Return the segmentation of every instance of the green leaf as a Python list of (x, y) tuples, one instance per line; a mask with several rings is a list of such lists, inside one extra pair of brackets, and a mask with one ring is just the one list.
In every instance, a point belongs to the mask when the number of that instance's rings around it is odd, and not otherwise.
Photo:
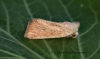
[[(100, 20), (100, 1), (98, 0), (0, 0), (0, 59), (99, 59), (100, 57)], [(76, 39), (70, 38), (63, 38), (51, 39), (45, 40), (47, 39), (39, 40), (30, 40), (26, 38), (24, 38), (24, 35), (28, 22), (34, 18), (40, 18), (49, 20), (57, 22), (62, 22), (66, 21), (73, 22), (80, 22), (79, 35)]]

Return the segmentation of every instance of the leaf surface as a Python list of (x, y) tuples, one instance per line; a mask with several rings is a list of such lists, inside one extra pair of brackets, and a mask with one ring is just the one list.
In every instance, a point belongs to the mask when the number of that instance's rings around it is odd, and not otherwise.
[[(100, 57), (100, 20), (100, 1), (98, 0), (93, 0), (95, 1), (89, 0), (9, 0), (11, 1), (5, 0), (0, 0), (0, 59), (99, 59)], [(44, 40), (46, 39), (40, 40), (30, 40), (26, 38), (24, 38), (24, 35), (28, 22), (34, 18), (40, 18), (49, 20), (57, 22), (62, 22), (66, 21), (73, 22), (80, 22), (79, 35), (76, 39), (70, 38), (62, 38), (52, 39)]]

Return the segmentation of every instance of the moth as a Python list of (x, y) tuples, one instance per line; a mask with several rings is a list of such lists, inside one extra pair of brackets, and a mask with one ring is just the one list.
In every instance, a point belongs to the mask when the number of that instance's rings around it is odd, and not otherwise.
[(24, 36), (25, 37), (31, 39), (41, 39), (54, 38), (68, 37), (76, 38), (78, 35), (78, 29), (80, 25), (80, 23), (78, 22), (66, 22), (68, 21), (62, 22), (54, 22), (42, 19), (38, 18), (35, 18), (29, 22), (25, 33)]

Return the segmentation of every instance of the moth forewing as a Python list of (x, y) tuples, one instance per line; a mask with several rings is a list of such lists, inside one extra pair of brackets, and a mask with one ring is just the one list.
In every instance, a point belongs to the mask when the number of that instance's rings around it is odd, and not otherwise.
[(75, 23), (77, 22), (70, 23), (72, 22), (66, 22), (68, 21), (64, 22), (54, 22), (42, 19), (36, 18), (32, 20), (28, 23), (28, 24), (24, 37), (31, 39), (40, 39), (53, 38), (67, 37), (69, 37), (76, 38), (78, 34), (78, 29), (80, 25), (80, 23), (79, 22)]

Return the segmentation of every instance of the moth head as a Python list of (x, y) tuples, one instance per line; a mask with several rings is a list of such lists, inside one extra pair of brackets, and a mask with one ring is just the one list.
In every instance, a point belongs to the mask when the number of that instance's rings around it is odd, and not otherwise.
[(71, 35), (72, 38), (76, 38), (78, 35), (78, 31), (80, 24), (79, 22), (75, 22), (71, 24), (73, 24), (73, 33)]
[(72, 34), (71, 35), (72, 38), (76, 38), (78, 36), (78, 32), (76, 32)]

